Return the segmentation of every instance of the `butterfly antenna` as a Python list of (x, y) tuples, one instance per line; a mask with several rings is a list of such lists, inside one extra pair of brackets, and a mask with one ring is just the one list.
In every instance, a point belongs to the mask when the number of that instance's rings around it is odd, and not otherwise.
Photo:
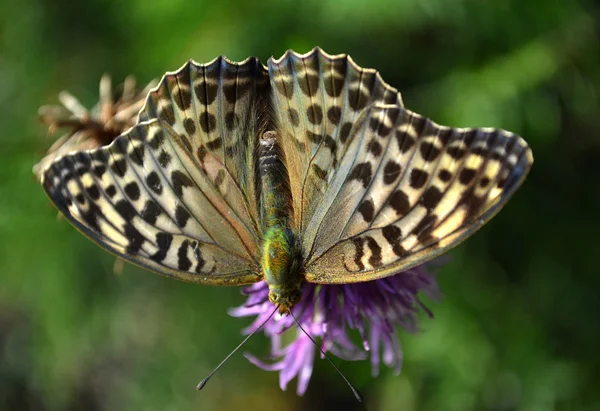
[(239, 349), (256, 333), (262, 329), (268, 321), (272, 318), (276, 311), (277, 311), (278, 307), (276, 307), (266, 320), (262, 322), (262, 324), (248, 335), (231, 353), (224, 358), (220, 364), (197, 385), (196, 389), (201, 390), (205, 386), (208, 381)]
[(321, 353), (333, 367), (348, 385), (352, 391), (355, 397), (359, 402), (363, 403), (363, 397), (358, 391), (350, 382), (321, 347), (309, 333), (304, 329), (296, 318), (290, 310), (289, 312), (296, 324), (304, 333), (314, 344), (318, 348)]

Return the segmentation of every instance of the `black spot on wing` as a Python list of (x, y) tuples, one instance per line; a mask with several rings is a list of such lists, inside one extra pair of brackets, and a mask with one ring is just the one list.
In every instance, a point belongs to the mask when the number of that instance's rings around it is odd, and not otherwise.
[(212, 104), (216, 97), (218, 92), (218, 84), (211, 82), (205, 83), (207, 82), (201, 82), (196, 85), (195, 90), (196, 95), (201, 103), (204, 105), (208, 105)]
[(422, 198), (422, 202), (425, 207), (430, 210), (434, 208), (439, 202), (444, 194), (435, 186), (430, 186), (425, 192)]
[(84, 220), (91, 229), (99, 233), (101, 232), (100, 228), (98, 224), (98, 215), (102, 215), (100, 208), (94, 203), (90, 203), (87, 211), (81, 213)]
[(110, 198), (114, 197), (116, 194), (116, 187), (113, 185), (109, 185), (106, 189), (105, 191), (106, 193), (109, 197)]
[(317, 177), (322, 180), (325, 181), (326, 181), (327, 177), (327, 171), (321, 168), (318, 164), (314, 163), (312, 165), (312, 169)]
[(190, 83), (189, 70), (185, 70), (179, 74), (182, 78), (177, 80), (182, 84), (186, 84), (184, 87), (180, 85), (178, 95), (174, 96), (174, 99), (180, 111), (185, 111), (190, 109), (192, 97), (190, 88), (186, 85)]
[(195, 269), (196, 273), (200, 273), (202, 269), (205, 265), (205, 261), (202, 257), (201, 251), (200, 250), (200, 246), (197, 242), (193, 244), (194, 249), (193, 250), (195, 258), (196, 258), (197, 264)]
[(164, 140), (164, 131), (161, 129), (157, 129), (151, 139), (147, 142), (152, 149), (156, 150), (163, 144)]
[(376, 268), (382, 265), (382, 247), (378, 244), (376, 240), (369, 236), (365, 238), (367, 239), (367, 245), (371, 251), (371, 255), (369, 258), (369, 263), (372, 267)]
[(210, 133), (211, 131), (216, 129), (216, 118), (212, 113), (206, 112), (202, 112), (204, 113), (200, 114), (199, 121), (201, 127), (204, 133)]
[(332, 72), (326, 71), (324, 78), (324, 85), (326, 93), (331, 97), (339, 97), (342, 93), (346, 76), (347, 58), (332, 61)]
[(392, 246), (393, 251), (397, 256), (402, 257), (406, 255), (406, 251), (400, 244), (402, 233), (400, 228), (394, 225), (388, 225), (382, 229), (382, 233), (387, 242)]
[(367, 144), (367, 149), (373, 156), (378, 157), (380, 156), (383, 150), (383, 149), (380, 143), (374, 139)]
[(152, 225), (155, 224), (158, 217), (161, 213), (161, 209), (154, 200), (151, 199), (146, 202), (141, 214), (142, 219)]
[(213, 140), (207, 142), (206, 144), (206, 148), (210, 151), (212, 151), (217, 150), (221, 148), (223, 143), (222, 139), (219, 137), (218, 137)]
[(124, 226), (124, 234), (129, 242), (126, 248), (126, 252), (130, 254), (134, 254), (139, 252), (145, 240), (145, 237), (130, 223), (126, 223)]
[(194, 135), (196, 131), (196, 127), (195, 123), (193, 119), (188, 117), (187, 119), (186, 117), (183, 123), (185, 129), (187, 134), (191, 136), (192, 135)]
[(360, 81), (358, 81), (354, 84), (350, 86), (348, 97), (348, 101), (351, 108), (355, 111), (359, 111), (365, 108), (368, 104), (376, 77), (374, 73), (362, 72), (361, 75)]
[(314, 104), (307, 108), (306, 114), (308, 121), (314, 125), (318, 125), (322, 123), (323, 117), (323, 112), (321, 106), (317, 104)]
[(439, 218), (433, 214), (429, 214), (422, 219), (417, 225), (414, 230), (414, 232), (417, 236), (418, 241), (424, 244), (429, 244), (433, 241), (432, 232), (436, 228), (435, 224)]
[(161, 181), (158, 175), (155, 171), (151, 171), (146, 177), (146, 182), (149, 188), (154, 192), (159, 195), (161, 194), (163, 189)]
[(399, 148), (402, 153), (405, 153), (410, 150), (415, 143), (416, 142), (415, 138), (411, 136), (406, 132), (398, 130), (397, 130), (395, 134), (395, 135), (397, 142)]
[(162, 262), (166, 257), (173, 239), (173, 236), (168, 233), (160, 232), (156, 234), (156, 243), (158, 247), (158, 251), (149, 257), (154, 261)]
[[(361, 237), (357, 237), (352, 239), (352, 241), (355, 247), (355, 255), (353, 260), (356, 265), (359, 269), (361, 271), (363, 271), (365, 267), (362, 261), (362, 257), (364, 256), (364, 252), (363, 247), (364, 241)], [(347, 266), (346, 268), (349, 272), (350, 271)]]
[(160, 165), (164, 168), (166, 168), (168, 165), (171, 159), (171, 155), (167, 153), (167, 152), (163, 150), (159, 155), (158, 157), (158, 161)]
[(375, 210), (374, 208), (374, 204), (372, 200), (367, 200), (363, 202), (362, 202), (360, 206), (359, 205), (358, 210), (361, 214), (363, 218), (366, 222), (371, 222), (373, 219)]
[(456, 146), (453, 146), (449, 148), (448, 147), (447, 152), (453, 159), (458, 160), (462, 158), (466, 154), (466, 150), (464, 148)]
[(137, 146), (139, 147), (133, 148), (132, 146), (132, 148), (128, 153), (130, 160), (134, 163), (139, 166), (143, 166), (145, 147), (142, 145)]
[(137, 182), (131, 182), (124, 187), (124, 190), (127, 195), (131, 200), (135, 201), (139, 199), (141, 193), (138, 185)]
[(185, 174), (177, 170), (172, 172), (171, 177), (173, 188), (176, 194), (181, 198), (183, 194), (183, 187), (189, 187), (193, 186), (193, 181)]
[(175, 213), (176, 221), (178, 225), (180, 228), (184, 228), (186, 224), (190, 217), (190, 215), (186, 208), (185, 208), (181, 205), (177, 205)]
[(186, 271), (188, 271), (192, 264), (187, 255), (189, 244), (189, 240), (184, 240), (178, 250), (178, 266), (179, 270)]
[(369, 125), (371, 131), (376, 132), (379, 136), (383, 138), (389, 135), (391, 129), (392, 128), (385, 125), (385, 118), (380, 118), (380, 116), (375, 117), (374, 115), (370, 120)]
[(338, 125), (340, 121), (341, 117), (341, 107), (337, 106), (332, 106), (328, 109), (327, 116), (329, 120), (329, 121), (335, 125)]
[(411, 171), (410, 180), (410, 184), (412, 188), (418, 189), (423, 187), (428, 178), (428, 173), (423, 170), (417, 169), (416, 168)]
[(172, 106), (171, 104), (170, 104), (162, 106), (159, 110), (158, 115), (159, 119), (167, 123), (172, 126), (173, 126), (175, 122), (175, 118)]
[(441, 151), (441, 150), (436, 147), (433, 143), (425, 142), (420, 145), (420, 149), (421, 155), (425, 161), (430, 162), (434, 161), (439, 155)]
[(115, 204), (115, 208), (120, 215), (128, 222), (132, 221), (133, 219), (137, 214), (136, 210), (135, 209), (128, 200), (120, 200)]
[[(275, 86), (278, 91), (287, 99), (291, 99), (294, 93), (294, 82), (286, 79), (282, 76), (275, 78)], [(288, 70), (285, 68), (279, 68), (279, 70)]]
[(310, 131), (306, 131), (306, 133), (308, 140), (315, 144), (319, 144), (322, 138), (322, 135), (318, 133), (315, 133)]
[(97, 185), (95, 184), (92, 185), (86, 188), (86, 191), (92, 200), (98, 200), (100, 197), (100, 192)]
[(471, 168), (465, 168), (463, 169), (462, 169), (459, 175), (459, 180), (461, 184), (466, 185), (470, 183), (475, 176), (476, 174), (476, 170)]
[(317, 75), (307, 72), (304, 78), (299, 78), (298, 83), (303, 93), (308, 97), (314, 96), (317, 92), (319, 84), (319, 78)]
[(299, 115), (297, 110), (293, 108), (289, 108), (288, 110), (288, 114), (289, 120), (293, 127), (298, 127), (300, 123)]
[(112, 172), (122, 178), (126, 174), (127, 168), (127, 164), (126, 159), (122, 158), (118, 160), (117, 160), (112, 163), (110, 167), (111, 167)]
[(332, 154), (335, 155), (337, 148), (337, 143), (330, 135), (326, 135), (324, 139), (324, 145), (328, 148), (329, 148)]
[(339, 139), (342, 143), (343, 144), (348, 140), (352, 127), (352, 123), (349, 122), (345, 122), (341, 127), (339, 133)]
[(402, 166), (393, 160), (389, 160), (386, 164), (384, 168), (384, 172), (383, 176), (384, 182), (387, 185), (393, 184), (399, 176), (402, 170)]
[(368, 162), (363, 162), (365, 163), (360, 163), (355, 166), (351, 172), (348, 177), (349, 180), (355, 180), (361, 182), (364, 188), (366, 188), (371, 180), (372, 176), (371, 168), (371, 164)]
[(401, 190), (397, 190), (389, 197), (389, 204), (396, 212), (398, 216), (402, 216), (408, 213), (410, 209), (410, 203), (407, 195)]
[(101, 178), (106, 171), (106, 166), (104, 165), (98, 165), (94, 167), (93, 166), (92, 171), (96, 177)]
[(223, 94), (225, 95), (226, 101), (230, 103), (234, 103), (237, 99), (237, 88), (236, 83), (233, 81), (222, 85)]
[(441, 181), (446, 182), (450, 181), (451, 177), (452, 179), (452, 175), (447, 169), (443, 169), (439, 172), (438, 177), (439, 177)]

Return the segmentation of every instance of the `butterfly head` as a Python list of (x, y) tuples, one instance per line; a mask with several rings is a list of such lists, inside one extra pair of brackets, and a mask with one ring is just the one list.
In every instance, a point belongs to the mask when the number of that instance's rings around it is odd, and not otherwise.
[(279, 314), (285, 314), (289, 313), (292, 307), (301, 300), (302, 293), (299, 285), (295, 287), (288, 288), (274, 285), (269, 285), (269, 292), (268, 297), (271, 302), (278, 307)]

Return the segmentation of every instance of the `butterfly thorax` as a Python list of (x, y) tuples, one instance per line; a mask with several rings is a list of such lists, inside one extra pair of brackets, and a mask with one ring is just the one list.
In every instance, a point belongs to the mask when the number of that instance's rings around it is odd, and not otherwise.
[(267, 283), (269, 287), (269, 300), (278, 307), (281, 314), (289, 311), (293, 305), (300, 301), (301, 295), (300, 287), (303, 279), (300, 261), (298, 254), (295, 250), (295, 241), (292, 234), (289, 230), (281, 228), (273, 228), (265, 233), (263, 249), (263, 256), (262, 267), (264, 279)]
[(284, 162), (278, 150), (277, 133), (269, 130), (263, 134), (260, 141), (259, 158), (259, 169), (261, 181), (261, 205), (263, 232), (262, 274), (269, 287), (269, 300), (278, 307), (280, 313), (286, 313), (302, 298), (300, 289), (303, 278), (301, 267), (301, 255), (299, 243), (294, 232), (290, 227), (291, 197)]

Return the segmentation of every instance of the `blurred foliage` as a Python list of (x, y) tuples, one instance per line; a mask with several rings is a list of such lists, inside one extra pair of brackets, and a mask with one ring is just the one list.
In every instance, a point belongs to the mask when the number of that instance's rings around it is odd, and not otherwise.
[[(318, 361), (306, 396), (278, 390), (277, 374), (258, 370), (238, 354), (219, 372), (201, 394), (193, 386), (237, 344), (245, 321), (228, 317), (226, 309), (243, 301), (238, 289), (197, 286), (164, 279), (127, 264), (121, 276), (112, 275), (113, 257), (88, 241), (57, 216), (30, 171), (52, 141), (36, 118), (39, 104), (55, 104), (58, 91), (68, 88), (89, 107), (96, 101), (98, 79), (106, 71), (118, 82), (131, 73), (144, 82), (182, 65), (189, 57), (203, 63), (222, 53), (237, 61), (254, 54), (264, 61), (289, 49), (305, 53), (317, 44), (330, 53), (349, 53), (361, 66), (377, 68), (387, 82), (401, 90), (406, 106), (443, 124), (458, 126), (496, 126), (520, 133), (531, 144), (536, 161), (529, 179), (505, 209), (488, 225), (456, 250), (438, 277), (445, 296), (440, 302), (427, 302), (436, 315), (434, 320), (423, 319), (419, 335), (403, 334), (405, 365), (400, 377), (386, 371), (373, 379), (368, 362), (337, 362), (363, 393), (370, 410), (528, 410), (600, 410), (599, 299), (600, 280), (595, 253), (600, 247), (599, 191), (600, 117), (598, 94), (600, 89), (599, 8), (593, 1), (492, 0), (264, 0), (259, 2), (159, 0), (106, 1), (24, 0), (0, 4), (0, 262), (0, 410), (294, 410), (359, 409), (343, 382), (325, 361)], [(266, 354), (267, 341), (261, 335), (250, 341), (246, 350)]]

